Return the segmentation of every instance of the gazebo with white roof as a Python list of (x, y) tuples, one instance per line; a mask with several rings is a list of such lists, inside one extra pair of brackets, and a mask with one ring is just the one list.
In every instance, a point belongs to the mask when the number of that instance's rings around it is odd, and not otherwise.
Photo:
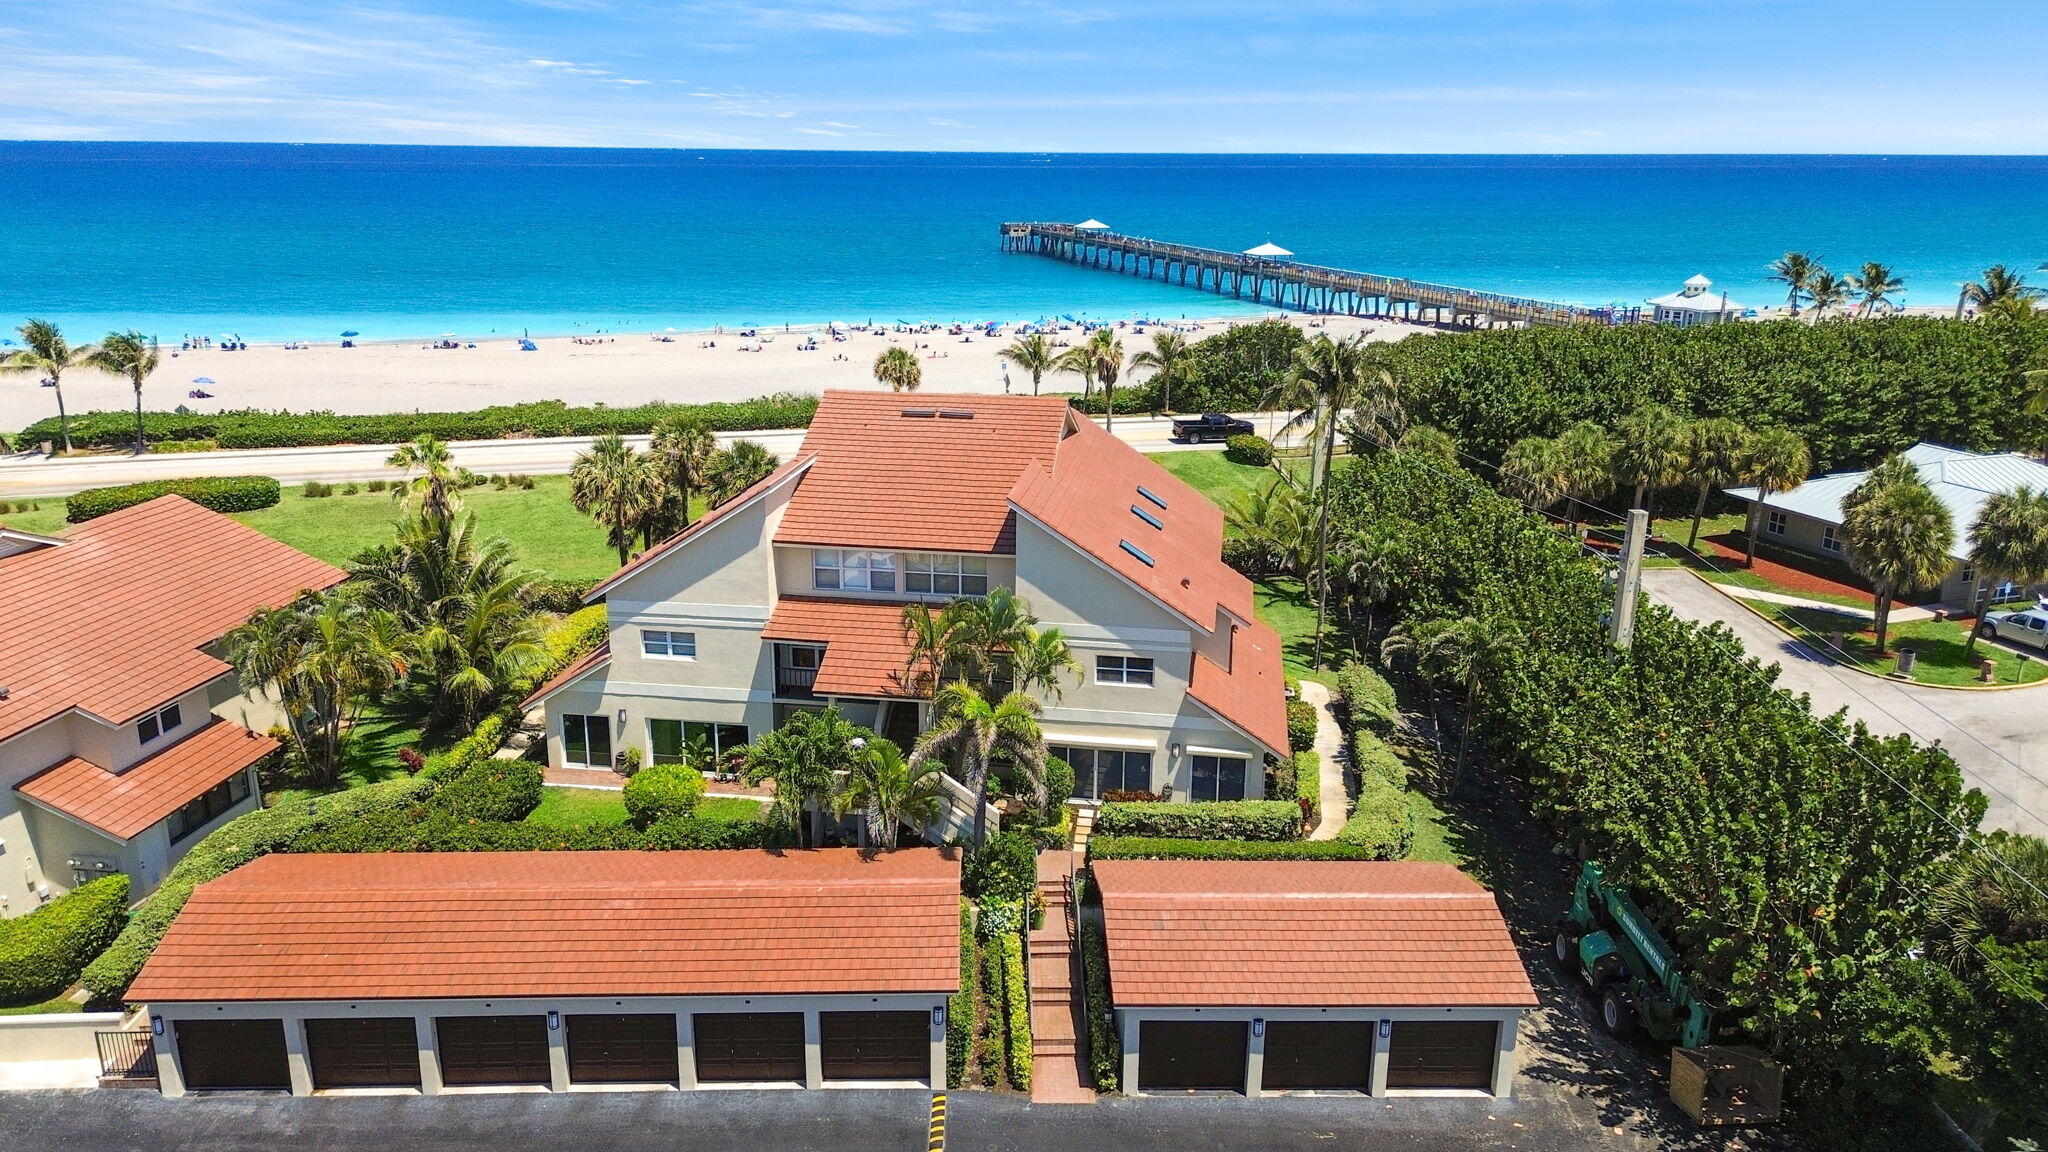
[(1744, 306), (1729, 300), (1725, 291), (1718, 293), (1711, 292), (1712, 281), (1702, 274), (1687, 279), (1680, 291), (1645, 300), (1654, 310), (1653, 320), (1685, 327), (1739, 318), (1745, 310)]
[(1244, 255), (1261, 258), (1285, 258), (1295, 254), (1269, 241), (1250, 249), (1244, 250)]
[(1110, 230), (1109, 226), (1095, 218), (1091, 218), (1074, 226), (1077, 230), (1106, 232)]

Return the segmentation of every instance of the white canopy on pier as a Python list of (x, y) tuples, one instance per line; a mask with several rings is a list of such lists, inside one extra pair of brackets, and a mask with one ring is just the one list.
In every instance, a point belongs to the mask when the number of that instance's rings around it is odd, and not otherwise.
[(1258, 257), (1288, 257), (1294, 255), (1291, 251), (1281, 248), (1269, 240), (1259, 246), (1245, 250), (1243, 254)]
[(1093, 217), (1074, 226), (1079, 230), (1100, 231), (1109, 231), (1109, 226)]

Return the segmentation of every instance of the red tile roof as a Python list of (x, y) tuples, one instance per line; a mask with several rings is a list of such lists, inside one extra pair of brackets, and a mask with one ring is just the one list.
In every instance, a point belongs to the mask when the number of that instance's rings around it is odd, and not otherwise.
[(571, 684), (585, 675), (609, 664), (611, 653), (609, 639), (591, 651), (577, 658), (533, 692), (521, 704), (522, 708), (530, 709), (556, 691)]
[(813, 690), (820, 694), (871, 697), (919, 697), (905, 676), (911, 648), (901, 626), (902, 603), (843, 598), (781, 596), (762, 633), (764, 639), (823, 643), (827, 646)]
[(869, 857), (849, 848), (803, 851), (506, 852), (265, 856), (197, 889), (131, 987), (130, 999), (153, 1002), (556, 996), (951, 993), (958, 985), (959, 872), (956, 854), (943, 849), (908, 849)]
[(593, 603), (624, 579), (656, 560), (707, 531), (713, 525), (752, 503), (756, 499), (779, 487), (790, 478), (804, 473), (815, 462), (816, 456), (805, 454), (783, 464), (729, 501), (711, 510), (683, 530), (637, 555), (585, 594), (584, 603)]
[(1101, 861), (1092, 869), (1102, 894), (1113, 1001), (1119, 1007), (1209, 1006), (1250, 1007), (1535, 1007), (1537, 999), (1493, 895), (1450, 865), (1413, 862), (1202, 861)]
[(1230, 666), (1228, 671), (1198, 652), (1193, 658), (1188, 694), (1191, 698), (1277, 755), (1284, 757), (1289, 749), (1281, 640), (1275, 631), (1261, 622), (1234, 626), (1230, 639)]
[(69, 758), (17, 784), (20, 794), (124, 841), (137, 835), (279, 747), (278, 741), (255, 734), (223, 719), (216, 722), (116, 774), (78, 757)]
[[(1061, 397), (930, 395), (827, 391), (804, 439), (803, 451), (819, 457), (789, 505), (774, 540), (783, 543), (969, 553), (1013, 553), (1014, 529), (1005, 495), (1025, 470), (1049, 465), (1068, 424), (1069, 403)], [(970, 413), (972, 418), (956, 418), (946, 413)]]
[(229, 671), (228, 665), (201, 651), (243, 622), (254, 609), (284, 604), (305, 589), (331, 587), (347, 574), (181, 497), (166, 496), (80, 524), (60, 544), (0, 558), (0, 681), (10, 692), (0, 703), (0, 740), (76, 707), (111, 723), (124, 724)]

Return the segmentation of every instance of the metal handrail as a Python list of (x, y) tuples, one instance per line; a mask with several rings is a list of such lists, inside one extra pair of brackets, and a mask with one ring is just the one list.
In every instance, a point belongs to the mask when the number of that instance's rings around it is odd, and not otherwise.
[(151, 1033), (143, 1030), (97, 1031), (95, 1037), (102, 1078), (138, 1080), (158, 1078), (157, 1058)]

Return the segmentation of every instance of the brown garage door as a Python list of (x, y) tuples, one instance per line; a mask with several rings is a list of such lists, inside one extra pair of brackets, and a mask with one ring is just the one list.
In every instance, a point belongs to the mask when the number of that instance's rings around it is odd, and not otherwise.
[(419, 1087), (421, 1074), (415, 1021), (409, 1017), (377, 1018), (318, 1019), (306, 1021), (307, 1046), (314, 1086), (319, 1089), (358, 1087)]
[(1139, 1088), (1144, 1091), (1211, 1090), (1242, 1090), (1245, 1082), (1248, 1025), (1242, 1021), (1151, 1021), (1140, 1023)]
[(175, 1025), (180, 1068), (188, 1090), (222, 1089), (289, 1089), (290, 1081), (282, 1020), (277, 1019), (180, 1021)]
[(568, 1016), (565, 1022), (569, 1080), (580, 1083), (664, 1083), (676, 1081), (678, 1070), (677, 1034), (674, 1014), (593, 1014)]
[(820, 1031), (823, 1077), (828, 1080), (928, 1080), (931, 1071), (929, 1014), (920, 1011), (904, 1012), (821, 1012)]
[(1262, 1086), (1268, 1090), (1369, 1090), (1373, 1021), (1269, 1021), (1266, 1026)]
[(1393, 1024), (1390, 1041), (1387, 1086), (1391, 1088), (1491, 1088), (1496, 1047), (1498, 1024), (1488, 1021), (1398, 1021)]
[(802, 1013), (706, 1013), (693, 1016), (695, 1061), (699, 1082), (804, 1082), (805, 1072)]
[(451, 1086), (547, 1084), (551, 1081), (545, 1016), (536, 1015), (445, 1017), (436, 1019), (442, 1081)]

